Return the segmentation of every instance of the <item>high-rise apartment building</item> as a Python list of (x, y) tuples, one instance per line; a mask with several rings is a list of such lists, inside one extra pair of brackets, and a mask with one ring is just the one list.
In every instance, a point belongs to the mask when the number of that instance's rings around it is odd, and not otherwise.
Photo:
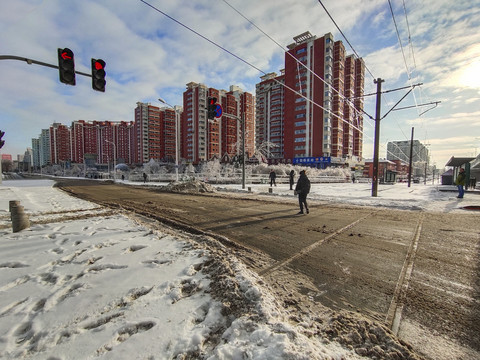
[(67, 161), (71, 161), (70, 131), (68, 126), (59, 123), (55, 123), (49, 128), (50, 134), (50, 158), (52, 164), (59, 164), (63, 163)]
[(38, 169), (40, 166), (40, 139), (38, 138), (32, 138), (32, 165), (34, 169)]
[(79, 163), (84, 163), (86, 158), (94, 164), (104, 164), (118, 162), (123, 162), (129, 164), (133, 163), (133, 131), (134, 127), (133, 122), (115, 122), (107, 121), (101, 122), (97, 121), (89, 122), (83, 120), (73, 121), (70, 127), (55, 122), (49, 129), (44, 129), (38, 139), (32, 139), (34, 166), (43, 166), (49, 164), (60, 164), (64, 162)]
[(266, 151), (269, 158), (274, 159), (283, 159), (284, 149), (283, 137), (284, 135), (284, 103), (285, 99), (284, 95), (285, 91), (284, 84), (284, 70), (280, 76), (275, 73), (270, 73), (261, 77), (261, 82), (256, 85), (256, 103), (255, 140), (256, 148)]
[(85, 158), (94, 159), (96, 163), (103, 164), (124, 162), (129, 164), (133, 162), (133, 154), (131, 145), (133, 129), (133, 123), (124, 122), (98, 121), (88, 122), (83, 120), (73, 121), (70, 128), (71, 150), (71, 160), (75, 163), (83, 163)]
[[(274, 136), (283, 131), (283, 143), (277, 138), (276, 142), (283, 145), (283, 153), (274, 156), (290, 161), (307, 159), (310, 164), (324, 164), (326, 160), (339, 163), (352, 156), (361, 157), (363, 122), (362, 111), (363, 107), (364, 69), (363, 60), (347, 55), (341, 41), (335, 42), (331, 33), (318, 38), (309, 32), (294, 37), (294, 43), (288, 45), (288, 50), (285, 54), (285, 64), (284, 75), (279, 77), (271, 74), (262, 77), (262, 81), (257, 87), (257, 146), (263, 141), (275, 140)], [(273, 86), (277, 86), (284, 82), (283, 105), (280, 99), (273, 98)], [(283, 118), (277, 115), (281, 103), (283, 107)]]
[[(387, 160), (401, 160), (409, 164), (411, 143), (409, 139), (404, 141), (395, 141), (387, 143)], [(412, 155), (412, 162), (416, 162), (429, 163), (429, 157), (428, 148), (418, 140), (413, 140)]]
[(133, 145), (136, 149), (135, 163), (146, 163), (151, 159), (169, 161), (174, 161), (175, 157), (176, 121), (176, 111), (182, 117), (180, 106), (173, 109), (164, 107), (162, 108), (154, 106), (149, 103), (144, 103), (138, 102), (135, 111), (135, 140)]
[[(227, 155), (231, 157), (241, 154), (242, 146), (242, 122), (245, 121), (245, 151), (247, 155), (252, 155), (254, 151), (254, 139), (255, 135), (254, 122), (254, 98), (252, 94), (243, 91), (235, 86), (231, 86), (230, 91), (218, 90), (199, 83), (192, 82), (187, 84), (187, 88), (183, 95), (184, 111), (181, 128), (182, 134), (182, 156), (188, 161), (195, 163), (206, 161), (216, 158), (220, 159)], [(217, 103), (222, 106), (223, 114), (221, 118), (213, 120), (208, 120), (206, 106), (208, 97), (217, 97)]]

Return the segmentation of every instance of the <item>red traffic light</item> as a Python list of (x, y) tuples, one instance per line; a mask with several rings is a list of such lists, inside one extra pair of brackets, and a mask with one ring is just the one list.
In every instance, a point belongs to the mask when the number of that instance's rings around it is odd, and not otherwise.
[(215, 119), (217, 111), (216, 112), (217, 106), (216, 101), (217, 103), (217, 98), (215, 97), (208, 97), (207, 102), (208, 102), (207, 107), (207, 118), (210, 119)]
[(105, 92), (106, 79), (105, 81), (105, 79), (106, 73), (104, 69), (106, 64), (104, 60), (98, 59), (91, 59), (92, 75), (92, 88), (97, 91)]
[(62, 49), (58, 49), (58, 60), (59, 78), (61, 82), (70, 85), (76, 85), (75, 76), (75, 72), (74, 55), (73, 51), (67, 48)]
[(105, 62), (101, 60), (97, 60), (94, 62), (94, 66), (96, 70), (100, 70), (104, 69), (105, 63)]
[(69, 49), (67, 48), (62, 51), (60, 56), (65, 60), (69, 59), (73, 59), (73, 52)]
[(0, 150), (4, 145), (5, 143), (6, 142), (2, 139), (5, 134), (5, 132), (0, 130)]

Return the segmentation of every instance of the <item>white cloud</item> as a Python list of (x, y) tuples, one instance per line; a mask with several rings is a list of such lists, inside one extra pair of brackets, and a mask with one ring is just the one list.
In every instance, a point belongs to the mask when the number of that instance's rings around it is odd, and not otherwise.
[[(18, 0), (0, 3), (0, 25), (3, 54), (20, 55), (56, 65), (58, 47), (70, 47), (75, 53), (77, 71), (90, 72), (90, 57), (106, 60), (107, 86), (104, 95), (91, 90), (89, 77), (77, 76), (77, 86), (71, 87), (59, 83), (57, 70), (13, 61), (0, 61), (0, 106), (2, 110), (1, 130), (7, 131), (7, 145), (3, 150), (8, 153), (22, 153), (32, 138), (54, 121), (70, 122), (79, 119), (94, 119), (133, 120), (133, 110), (137, 101), (155, 101), (160, 96), (172, 104), (181, 104), (185, 84), (192, 81), (204, 83), (209, 86), (226, 89), (232, 84), (239, 85), (252, 92), (262, 73), (223, 51), (140, 1), (124, 2), (113, 0), (95, 1)], [(406, 3), (408, 17), (416, 64), (414, 69), (402, 4), (394, 4), (394, 10), (409, 69), (413, 69), (412, 82), (424, 82), (422, 94), (417, 96), (417, 102), (443, 101), (441, 105), (423, 115), (425, 127), (418, 131), (419, 138), (435, 137), (462, 146), (456, 139), (471, 135), (463, 121), (471, 123), (480, 110), (479, 101), (474, 101), (480, 94), (473, 75), (477, 73), (480, 37), (478, 26), (478, 13), (467, 0), (454, 1), (440, 0), (433, 3)], [(151, 0), (152, 5), (254, 65), (264, 72), (278, 72), (283, 66), (284, 52), (279, 46), (265, 36), (223, 1)], [(341, 0), (324, 4), (349, 40), (375, 76), (384, 79), (383, 89), (391, 89), (409, 84), (402, 55), (388, 5), (384, 0)], [(343, 40), (349, 54), (353, 52), (318, 2), (314, 0), (300, 2), (293, 0), (278, 1), (226, 0), (284, 47), (293, 41), (293, 37), (307, 30), (319, 37), (331, 31), (337, 40)], [(381, 140), (404, 140), (419, 112), (414, 109), (391, 113), (382, 121)], [(383, 115), (404, 93), (396, 92), (384, 95), (382, 111)], [(370, 149), (373, 126), (365, 119), (365, 149)], [(376, 88), (368, 72), (365, 79), (365, 92), (374, 92)], [(371, 114), (375, 112), (375, 98), (368, 98), (364, 109)], [(413, 96), (409, 95), (400, 105), (414, 104)], [(458, 112), (472, 115), (458, 117)]]

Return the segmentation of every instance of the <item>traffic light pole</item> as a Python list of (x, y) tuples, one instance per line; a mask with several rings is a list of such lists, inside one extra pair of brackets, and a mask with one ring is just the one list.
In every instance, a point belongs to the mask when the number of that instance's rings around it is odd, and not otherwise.
[[(33, 64), (52, 68), (57, 69), (59, 69), (59, 66), (57, 65), (50, 64), (32, 59), (27, 58), (18, 56), (8, 55), (0, 55), (0, 60), (14, 60), (23, 61), (30, 65)], [(92, 78), (92, 74), (82, 72), (74, 70), (76, 74)]]
[(245, 171), (245, 119), (245, 114), (243, 111), (242, 116), (242, 118), (239, 117), (231, 114), (223, 113), (222, 116), (224, 116), (232, 118), (236, 120), (241, 123), (242, 127), (242, 189), (245, 189), (246, 178)]

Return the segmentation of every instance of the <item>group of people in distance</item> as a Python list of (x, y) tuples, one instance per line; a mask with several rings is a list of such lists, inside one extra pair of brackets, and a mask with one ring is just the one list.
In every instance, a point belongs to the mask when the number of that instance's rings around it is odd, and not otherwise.
[[(310, 181), (307, 176), (305, 170), (301, 170), (300, 175), (293, 193), (298, 196), (300, 210), (297, 214), (304, 214), (304, 208), (307, 215), (309, 213), (309, 209), (307, 203), (307, 196), (310, 191)], [(276, 186), (276, 173), (272, 168), (269, 175), (270, 183), (270, 187)], [(295, 171), (291, 170), (289, 174), (289, 178), (290, 190), (293, 190), (294, 181), (295, 175)]]

